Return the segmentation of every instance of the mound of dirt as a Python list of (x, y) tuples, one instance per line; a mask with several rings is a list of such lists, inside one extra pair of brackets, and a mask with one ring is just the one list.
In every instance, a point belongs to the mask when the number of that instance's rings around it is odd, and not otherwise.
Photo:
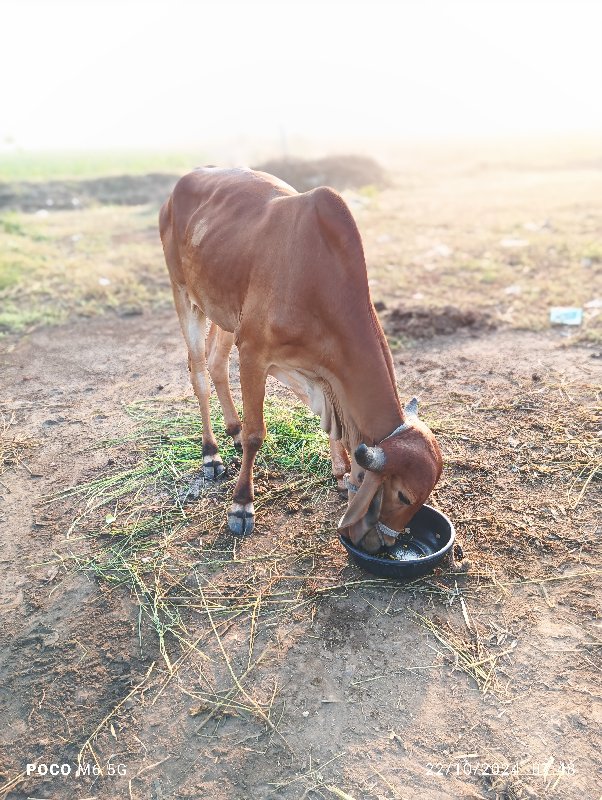
[(388, 181), (385, 170), (370, 157), (354, 155), (344, 155), (312, 159), (291, 158), (281, 159), (272, 159), (254, 167), (254, 169), (270, 173), (280, 178), (301, 192), (307, 191), (319, 186), (327, 185), (339, 190), (370, 185), (382, 187), (387, 185)]
[(55, 209), (62, 210), (86, 207), (94, 204), (137, 205), (150, 203), (161, 205), (172, 189), (179, 176), (161, 173), (152, 173), (144, 175), (122, 175), (83, 180), (61, 181), (0, 183), (0, 208), (30, 212), (42, 209)]
[[(10, 182), (0, 183), (0, 209), (33, 212), (43, 209), (65, 210), (82, 208), (98, 204), (123, 205), (162, 204), (180, 176), (166, 173), (151, 173), (144, 175), (121, 175), (81, 180), (56, 180), (44, 182)], [(340, 190), (370, 185), (383, 186), (387, 183), (385, 170), (369, 157), (349, 155), (310, 160), (296, 159), (272, 160), (260, 165), (256, 169), (271, 173), (290, 184), (299, 191), (306, 191), (320, 185), (328, 185)]]
[(408, 308), (401, 306), (397, 306), (384, 317), (383, 324), (387, 334), (394, 336), (405, 336), (421, 339), (429, 339), (437, 335), (451, 335), (462, 329), (467, 329), (471, 332), (476, 332), (494, 328), (495, 325), (489, 316), (481, 312), (460, 309), (454, 306), (445, 306), (441, 308), (432, 308), (422, 307)]

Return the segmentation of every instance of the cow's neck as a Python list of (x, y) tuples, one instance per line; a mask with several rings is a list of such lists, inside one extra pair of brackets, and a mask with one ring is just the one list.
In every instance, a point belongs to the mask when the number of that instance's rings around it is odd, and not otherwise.
[(332, 373), (322, 372), (323, 392), (334, 409), (341, 429), (341, 439), (351, 453), (361, 441), (373, 446), (391, 433), (402, 423), (404, 418), (395, 383), (393, 363), (386, 341), (378, 323), (376, 331), (371, 327), (371, 335), (364, 338), (361, 346), (352, 353), (341, 354)]
[(316, 413), (321, 417), (321, 427), (333, 438), (342, 440), (348, 451), (352, 452), (362, 442), (372, 445), (381, 441), (401, 424), (403, 416), (394, 382), (385, 358), (376, 351), (369, 360), (359, 359), (354, 366), (342, 359), (333, 371), (325, 362), (293, 366), (289, 364), (274, 365), (269, 372), (288, 387)]
[(393, 384), (384, 363), (364, 365), (362, 375), (356, 374), (351, 378), (345, 375), (340, 378), (341, 390), (336, 392), (341, 424), (343, 442), (351, 452), (362, 442), (372, 445), (381, 441), (398, 427), (404, 419), (396, 389)]

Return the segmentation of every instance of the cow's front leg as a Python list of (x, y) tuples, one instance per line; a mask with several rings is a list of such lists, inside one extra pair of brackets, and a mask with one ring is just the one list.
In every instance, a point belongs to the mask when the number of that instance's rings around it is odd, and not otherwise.
[(263, 408), (267, 371), (252, 354), (247, 353), (244, 348), (240, 348), (240, 377), (243, 405), (242, 444), (243, 453), (241, 466), (233, 497), (233, 503), (228, 514), (228, 525), (231, 532), (237, 536), (248, 535), (252, 533), (255, 521), (253, 475), (254, 460), (265, 438), (266, 432), (263, 413)]
[(332, 467), (332, 473), (337, 481), (338, 488), (342, 490), (346, 489), (344, 478), (345, 474), (350, 473), (350, 461), (346, 450), (341, 440), (337, 440), (329, 438)]

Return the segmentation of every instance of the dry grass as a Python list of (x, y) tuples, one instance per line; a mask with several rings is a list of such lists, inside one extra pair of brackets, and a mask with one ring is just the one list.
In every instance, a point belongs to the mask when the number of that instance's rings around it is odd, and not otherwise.
[(476, 400), (468, 395), (451, 396), (442, 416), (435, 408), (432, 426), (446, 455), (447, 468), (435, 494), (442, 507), (460, 509), (454, 519), (465, 539), (479, 550), (481, 558), (493, 565), (502, 554), (520, 570), (529, 570), (529, 561), (515, 562), (517, 552), (541, 555), (545, 552), (568, 555), (574, 548), (582, 548), (585, 555), (592, 548), (598, 524), (595, 501), (602, 472), (602, 453), (600, 435), (600, 398), (597, 386), (563, 379), (544, 381), (538, 375), (536, 380), (517, 377), (510, 400), (501, 401), (493, 379)]
[(18, 213), (3, 214), (0, 219), (0, 332), (17, 332), (29, 329), (40, 323), (60, 323), (75, 316), (91, 316), (111, 311), (124, 315), (141, 312), (146, 308), (160, 307), (171, 302), (171, 292), (158, 235), (155, 209), (144, 207), (99, 207), (80, 211), (54, 212), (45, 216)]
[[(130, 439), (102, 443), (102, 447), (134, 449), (139, 456), (132, 466), (111, 470), (109, 474), (60, 493), (52, 501), (83, 497), (84, 501), (71, 526), (66, 544), (74, 546), (69, 556), (79, 567), (114, 585), (127, 584), (159, 638), (161, 652), (169, 669), (172, 665), (166, 642), (168, 636), (187, 648), (187, 628), (179, 613), (181, 608), (200, 610), (210, 619), (244, 614), (262, 615), (302, 607), (325, 580), (317, 563), (332, 544), (324, 514), (317, 514), (316, 537), (301, 540), (289, 539), (281, 546), (267, 550), (245, 546), (245, 556), (239, 556), (236, 540), (224, 535), (227, 509), (230, 505), (235, 476), (205, 486), (198, 501), (187, 505), (182, 493), (202, 464), (200, 421), (194, 402), (174, 400), (133, 404), (129, 411), (140, 424)], [(319, 421), (303, 407), (288, 408), (275, 401), (266, 402), (266, 421), (269, 434), (256, 466), (258, 530), (265, 510), (312, 509), (328, 495), (331, 482), (327, 440), (319, 429)], [(226, 438), (222, 419), (215, 404), (215, 430), (223, 441), (222, 453), (227, 464), (236, 454)], [(83, 530), (96, 544), (90, 556), (75, 549)], [(299, 571), (298, 564), (312, 562), (309, 571)]]
[(15, 423), (14, 417), (0, 412), (0, 475), (2, 475), (6, 470), (21, 466), (28, 470), (27, 465), (23, 459), (25, 452), (36, 446), (37, 444), (36, 440), (31, 437), (20, 435), (12, 430)]
[(472, 635), (468, 638), (453, 629), (449, 623), (443, 626), (439, 624), (434, 620), (421, 614), (413, 614), (416, 620), (433, 635), (451, 657), (451, 661), (454, 668), (463, 671), (473, 679), (482, 693), (501, 693), (502, 689), (497, 672), (498, 660), (512, 652), (512, 647), (497, 653), (489, 652), (482, 640), (477, 629), (471, 624), (466, 626), (468, 631)]

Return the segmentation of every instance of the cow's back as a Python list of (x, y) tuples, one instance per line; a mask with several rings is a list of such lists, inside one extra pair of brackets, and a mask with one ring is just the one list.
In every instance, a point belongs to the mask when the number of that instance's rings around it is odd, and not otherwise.
[(186, 175), (179, 181), (161, 214), (161, 233), (173, 282), (187, 288), (191, 300), (201, 307), (209, 318), (226, 330), (235, 331), (244, 319), (265, 330), (269, 328), (291, 340), (317, 336), (316, 320), (328, 320), (330, 327), (339, 319), (347, 321), (357, 303), (362, 310), (370, 303), (361, 240), (351, 214), (340, 197), (331, 190), (323, 187), (301, 195), (277, 178), (250, 170), (203, 168)]

